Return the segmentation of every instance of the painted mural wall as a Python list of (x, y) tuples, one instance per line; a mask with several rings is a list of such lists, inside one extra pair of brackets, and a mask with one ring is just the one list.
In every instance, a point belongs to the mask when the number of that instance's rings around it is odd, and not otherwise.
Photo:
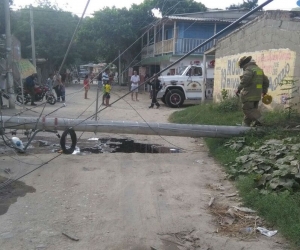
[(217, 58), (215, 62), (215, 71), (214, 94), (214, 101), (221, 101), (221, 93), (222, 89), (228, 90), (231, 96), (233, 94), (240, 82), (239, 76), (244, 72), (237, 66), (237, 62), (240, 57), (246, 55), (251, 55), (256, 62), (258, 66), (262, 68), (268, 77), (270, 82), (269, 93), (273, 98), (273, 106), (277, 104), (286, 104), (286, 100), (291, 94), (288, 90), (284, 90), (288, 86), (279, 86), (283, 79), (288, 80), (293, 79), (295, 67), (296, 54), (297, 53), (289, 49), (274, 49), (270, 50), (266, 50), (244, 53)]

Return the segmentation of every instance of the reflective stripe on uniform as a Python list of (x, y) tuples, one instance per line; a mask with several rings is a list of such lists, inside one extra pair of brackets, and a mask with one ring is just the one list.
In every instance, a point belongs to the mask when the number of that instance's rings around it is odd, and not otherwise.
[(257, 75), (263, 75), (263, 71), (261, 70), (253, 70), (255, 71)]

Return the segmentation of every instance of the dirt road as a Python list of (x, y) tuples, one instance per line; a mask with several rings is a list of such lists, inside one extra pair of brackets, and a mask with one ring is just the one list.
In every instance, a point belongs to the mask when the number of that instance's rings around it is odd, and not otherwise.
[[(63, 155), (23, 178), (16, 185), (21, 191), (8, 190), (5, 194), (0, 192), (2, 211), (0, 218), (0, 249), (30, 250), (28, 249), (91, 250), (134, 250), (219, 249), (229, 250), (256, 249), (287, 249), (279, 242), (283, 242), (279, 235), (269, 238), (258, 234), (254, 237), (247, 236), (248, 240), (239, 240), (245, 236), (229, 237), (221, 233), (219, 224), (209, 211), (208, 202), (215, 197), (212, 207), (222, 203), (229, 206), (240, 205), (237, 196), (225, 197), (236, 191), (230, 182), (225, 180), (225, 175), (221, 168), (208, 153), (202, 139), (152, 136), (130, 136), (119, 134), (99, 134), (84, 133), (80, 140), (84, 141), (91, 137), (130, 138), (137, 142), (159, 144), (168, 147), (179, 147), (185, 150), (181, 153), (154, 154), (148, 153), (115, 153)], [(158, 122), (166, 122), (173, 110), (163, 106), (159, 109), (148, 109), (150, 102), (148, 94), (141, 94), (139, 102), (133, 102), (129, 96), (99, 114), (101, 119)], [(7, 171), (14, 177), (30, 171), (40, 164), (54, 157), (57, 153), (34, 154), (35, 149), (31, 149), (31, 155), (14, 157), (20, 161), (1, 154), (0, 175), (7, 177)], [(95, 86), (92, 86), (88, 100), (83, 100), (83, 91), (67, 97), (66, 105), (51, 116), (76, 118), (93, 102), (95, 95)], [(115, 87), (111, 97), (113, 101), (128, 90)], [(92, 115), (95, 109), (93, 104), (80, 118)], [(45, 108), (44, 113), (49, 113), (62, 104)], [(67, 87), (67, 93), (75, 92), (79, 86)], [(31, 116), (38, 114), (30, 111), (23, 115)], [(34, 109), (40, 113), (42, 107)], [(10, 195), (18, 198), (13, 200)]]

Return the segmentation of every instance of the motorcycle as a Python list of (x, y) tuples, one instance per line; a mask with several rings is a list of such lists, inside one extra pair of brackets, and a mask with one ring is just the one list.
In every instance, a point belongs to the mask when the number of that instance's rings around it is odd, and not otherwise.
[[(47, 86), (35, 86), (34, 90), (35, 96), (35, 102), (42, 101), (44, 100), (44, 96), (48, 104), (54, 105), (56, 103), (56, 99), (54, 95)], [(21, 87), (20, 89), (20, 86), (17, 91), (16, 99), (19, 103), (24, 104), (31, 102), (31, 96), (29, 92), (26, 88), (23, 88), (23, 93), (24, 97), (23, 99)]]

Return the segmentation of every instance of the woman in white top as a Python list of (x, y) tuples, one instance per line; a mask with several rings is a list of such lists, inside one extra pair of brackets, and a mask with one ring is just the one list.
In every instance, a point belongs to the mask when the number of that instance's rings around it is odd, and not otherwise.
[(133, 101), (134, 101), (133, 96), (134, 91), (136, 96), (136, 101), (140, 101), (138, 99), (138, 86), (139, 88), (140, 78), (138, 74), (137, 76), (137, 71), (134, 71), (134, 75), (131, 76), (131, 96)]

